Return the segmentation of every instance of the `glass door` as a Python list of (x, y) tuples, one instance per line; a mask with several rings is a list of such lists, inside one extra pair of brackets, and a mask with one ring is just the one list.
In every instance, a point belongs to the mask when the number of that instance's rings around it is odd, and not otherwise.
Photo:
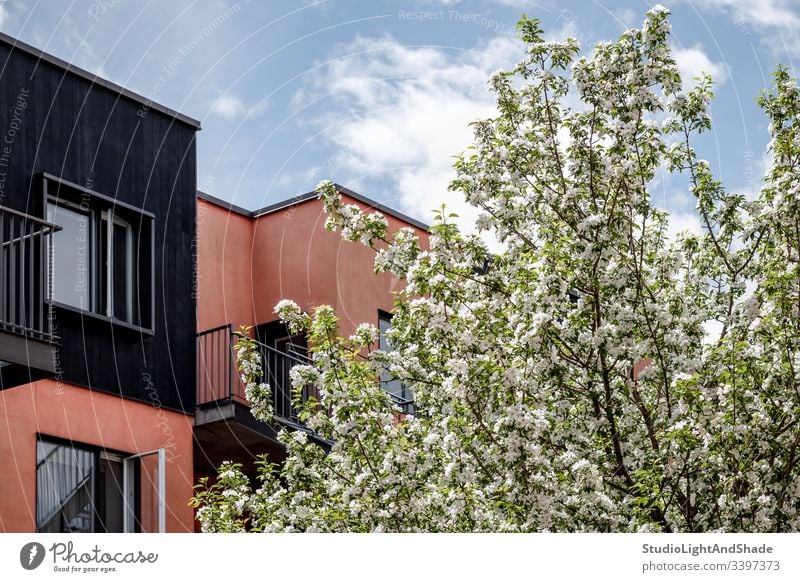
[(140, 532), (145, 533), (165, 533), (166, 463), (165, 448), (129, 456), (123, 460), (123, 477), (125, 496), (124, 529), (126, 533)]

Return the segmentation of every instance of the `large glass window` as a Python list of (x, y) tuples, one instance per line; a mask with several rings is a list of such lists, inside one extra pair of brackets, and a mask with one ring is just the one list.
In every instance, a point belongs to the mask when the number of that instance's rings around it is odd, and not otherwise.
[(49, 285), (51, 299), (55, 302), (149, 329), (151, 324), (152, 219), (130, 208), (121, 206), (97, 195), (93, 196), (48, 180), (46, 215), (49, 221), (63, 228), (53, 236), (51, 244), (53, 257), (52, 281)]
[(39, 439), (37, 443), (36, 508), (37, 531), (49, 533), (93, 532), (159, 532), (165, 529), (165, 453), (163, 449), (135, 455), (125, 456), (97, 449)]

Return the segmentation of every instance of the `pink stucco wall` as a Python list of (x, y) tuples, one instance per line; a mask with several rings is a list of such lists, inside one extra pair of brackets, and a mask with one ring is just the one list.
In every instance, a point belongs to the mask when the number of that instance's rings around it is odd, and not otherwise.
[(50, 380), (43, 380), (34, 383), (0, 391), (0, 458), (3, 463), (3, 477), (0, 481), (0, 532), (34, 532), (36, 525), (36, 435), (72, 440), (78, 443), (129, 454), (142, 453), (161, 448), (166, 449), (166, 528), (168, 532), (193, 532), (193, 510), (187, 504), (193, 494), (192, 417), (105, 393)]
[[(374, 251), (358, 243), (347, 242), (337, 233), (328, 232), (324, 227), (326, 215), (319, 200), (311, 199), (253, 219), (247, 218), (204, 200), (198, 200), (199, 238), (198, 330), (202, 330), (226, 323), (253, 325), (275, 320), (274, 307), (282, 298), (291, 299), (307, 310), (322, 304), (332, 305), (340, 318), (341, 334), (348, 334), (361, 322), (377, 324), (378, 310), (392, 311), (393, 292), (401, 288), (402, 282), (388, 274), (375, 275), (373, 271)], [(388, 215), (390, 233), (409, 224)], [(363, 204), (344, 196), (345, 203)]]

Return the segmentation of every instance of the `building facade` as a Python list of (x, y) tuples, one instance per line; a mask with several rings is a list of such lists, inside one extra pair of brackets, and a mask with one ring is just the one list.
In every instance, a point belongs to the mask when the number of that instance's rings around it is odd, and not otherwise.
[(0, 35), (0, 240), (0, 461), (5, 469), (0, 484), (0, 530), (60, 532), (115, 531), (192, 531), (193, 515), (185, 500), (192, 495), (193, 471), (191, 450), (195, 387), (193, 268), (190, 248), (195, 232), (196, 159), (194, 138), (200, 124), (9, 37)]
[[(285, 454), (276, 437), (278, 426), (305, 431), (291, 403), (289, 369), (308, 360), (307, 339), (289, 333), (272, 311), (280, 299), (292, 299), (309, 311), (319, 304), (332, 305), (340, 317), (341, 333), (348, 336), (362, 321), (387, 330), (399, 281), (388, 274), (374, 275), (372, 250), (327, 231), (321, 202), (311, 193), (251, 212), (196, 190), (196, 121), (0, 33), (0, 418), (0, 462), (5, 469), (0, 485), (0, 532), (179, 532), (197, 529), (189, 500), (200, 477), (213, 476), (222, 461), (240, 461), (252, 475), (258, 454), (279, 462)], [(256, 422), (245, 399), (234, 356), (235, 333), (241, 326), (252, 326), (262, 353), (265, 380), (273, 387), (274, 424)], [(340, 186), (345, 202), (384, 212), (391, 231), (410, 226), (423, 236), (427, 226)], [(403, 387), (386, 378), (386, 389), (404, 403)]]

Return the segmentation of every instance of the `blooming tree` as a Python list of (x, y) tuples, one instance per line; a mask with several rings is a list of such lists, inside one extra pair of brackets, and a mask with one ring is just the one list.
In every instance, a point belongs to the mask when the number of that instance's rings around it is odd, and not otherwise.
[[(475, 145), (458, 159), (452, 188), (481, 210), (476, 234), (461, 233), (447, 213), (440, 213), (424, 247), (409, 228), (389, 235), (385, 217), (343, 204), (330, 181), (317, 187), (328, 214), (327, 227), (375, 248), (375, 271), (392, 272), (407, 283), (396, 302), (389, 353), (377, 350), (377, 329), (364, 323), (351, 338), (339, 338), (336, 314), (325, 305), (307, 314), (287, 300), (276, 311), (294, 331), (308, 333), (314, 364), (291, 369), (295, 389), (313, 385), (320, 399), (296, 400), (308, 427), (331, 444), (329, 452), (301, 431), (280, 433), (288, 455), (281, 467), (265, 462), (255, 489), (236, 465), (223, 465), (215, 485), (200, 485), (195, 501), (205, 531), (797, 531), (800, 527), (800, 126), (800, 89), (784, 68), (776, 71), (774, 88), (760, 98), (770, 123), (772, 164), (756, 200), (726, 190), (692, 148), (696, 135), (709, 129), (710, 78), (704, 77), (686, 93), (669, 50), (667, 10), (654, 7), (641, 26), (581, 57), (576, 41), (544, 42), (536, 20), (523, 19), (519, 26), (528, 53), (514, 69), (490, 77), (499, 115), (474, 124)], [(696, 200), (703, 233), (667, 238), (668, 214), (653, 205), (648, 188), (659, 169), (683, 176)], [(260, 363), (252, 342), (239, 343), (239, 360), (257, 418), (270, 422), (269, 386), (259, 384)], [(385, 369), (414, 392), (416, 414), (403, 415), (377, 380)], [(480, 235), (497, 237), (501, 252), (490, 252)]]

